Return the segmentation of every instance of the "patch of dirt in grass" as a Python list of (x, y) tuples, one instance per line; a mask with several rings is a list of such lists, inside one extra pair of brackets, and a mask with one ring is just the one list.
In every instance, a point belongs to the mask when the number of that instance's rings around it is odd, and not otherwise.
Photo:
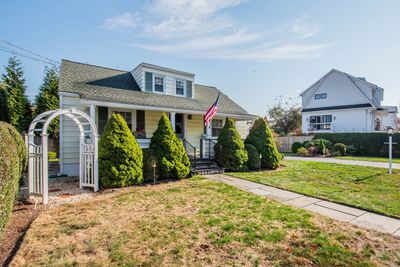
[(0, 240), (1, 245), (0, 248), (0, 265), (5, 266), (9, 263), (14, 255), (17, 251), (25, 235), (25, 234), (31, 223), (38, 215), (40, 211), (40, 208), (36, 209), (34, 204), (26, 203), (17, 203), (14, 207), (10, 220), (7, 225), (5, 232), (3, 236)]
[(77, 265), (100, 266), (120, 265), (129, 266), (143, 265), (154, 266), (196, 266), (201, 265), (214, 266), (235, 265), (258, 266), (332, 266), (355, 265), (400, 265), (400, 240), (388, 235), (380, 234), (338, 222), (247, 193), (230, 186), (195, 177), (187, 180), (153, 186), (132, 188), (111, 194), (95, 197), (84, 202), (65, 205), (44, 212), (33, 222), (19, 251), (13, 261), (12, 266), (38, 265), (53, 266)]

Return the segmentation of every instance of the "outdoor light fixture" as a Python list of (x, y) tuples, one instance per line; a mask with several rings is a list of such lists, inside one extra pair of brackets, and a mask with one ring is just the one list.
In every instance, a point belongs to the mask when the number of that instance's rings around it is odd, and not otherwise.
[(394, 132), (394, 129), (393, 128), (389, 126), (388, 128), (387, 126), (387, 132), (389, 136), (393, 136)]
[(190, 113), (188, 116), (189, 121), (190, 120), (192, 120), (192, 115)]

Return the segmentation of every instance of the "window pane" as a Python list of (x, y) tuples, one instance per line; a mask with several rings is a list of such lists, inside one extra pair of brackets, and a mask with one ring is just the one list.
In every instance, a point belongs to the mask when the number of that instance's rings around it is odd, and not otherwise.
[(163, 77), (159, 77), (155, 76), (155, 86), (154, 90), (158, 92), (163, 92), (164, 90), (163, 91), (164, 87), (164, 79)]
[(136, 121), (137, 119), (136, 127), (136, 131), (145, 131), (145, 111), (143, 110), (137, 110), (136, 113)]
[(180, 80), (176, 80), (176, 94), (179, 95), (184, 95), (184, 81)]
[(222, 129), (223, 125), (223, 120), (219, 119), (216, 119), (212, 120), (212, 125), (211, 123), (212, 131), (212, 136), (214, 137), (218, 137)]

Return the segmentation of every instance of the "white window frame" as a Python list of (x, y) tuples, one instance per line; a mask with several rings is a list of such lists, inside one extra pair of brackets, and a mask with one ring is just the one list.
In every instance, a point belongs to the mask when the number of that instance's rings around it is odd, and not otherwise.
[(213, 118), (210, 125), (211, 131), (211, 137), (217, 137), (219, 136), (214, 136), (213, 133), (213, 121), (217, 121), (217, 120), (222, 122), (220, 129), (218, 126), (218, 130), (219, 128), (221, 131), (224, 126), (224, 119), (222, 118)]
[[(174, 91), (175, 89), (175, 95), (177, 96), (186, 97), (186, 80), (182, 79), (180, 79), (176, 78), (175, 81), (175, 86)], [(177, 82), (182, 82), (183, 84), (183, 94), (177, 94)]]
[(319, 93), (314, 95), (314, 100), (322, 100), (327, 99), (327, 93)]
[[(166, 90), (166, 79), (165, 75), (157, 74), (158, 73), (153, 73), (153, 93), (165, 94)], [(163, 79), (163, 90), (162, 92), (158, 91), (155, 90), (156, 84), (156, 78), (160, 78)]]

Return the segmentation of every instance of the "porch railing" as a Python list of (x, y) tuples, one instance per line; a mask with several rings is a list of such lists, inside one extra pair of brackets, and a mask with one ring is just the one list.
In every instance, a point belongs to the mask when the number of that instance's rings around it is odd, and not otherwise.
[(214, 147), (216, 143), (216, 140), (207, 138), (202, 138), (200, 141), (201, 146), (200, 149), (200, 154), (203, 159), (214, 159)]
[(188, 156), (189, 160), (191, 160), (193, 164), (193, 167), (196, 168), (197, 162), (197, 150), (195, 146), (194, 146), (188, 141), (185, 138), (181, 139), (181, 140)]

